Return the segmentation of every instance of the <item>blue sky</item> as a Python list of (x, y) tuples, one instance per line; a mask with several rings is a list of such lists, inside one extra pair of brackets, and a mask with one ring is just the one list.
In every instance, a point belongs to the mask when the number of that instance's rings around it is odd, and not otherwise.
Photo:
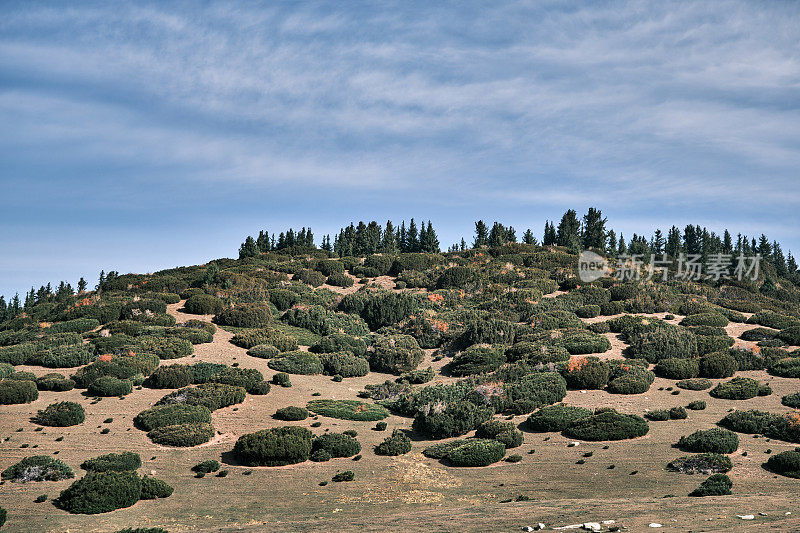
[(470, 235), (475, 219), (496, 220), (541, 234), (545, 219), (558, 219), (565, 209), (602, 208), (611, 227), (627, 235), (691, 222), (748, 234), (764, 233), (800, 255), (800, 5), (796, 2), (394, 2), (204, 2), (54, 3), (4, 1), (0, 8), (0, 294), (9, 295), (49, 281), (95, 279), (100, 269), (144, 272), (234, 255), (245, 234), (310, 224), (318, 238), (353, 220), (431, 218), (444, 247)]

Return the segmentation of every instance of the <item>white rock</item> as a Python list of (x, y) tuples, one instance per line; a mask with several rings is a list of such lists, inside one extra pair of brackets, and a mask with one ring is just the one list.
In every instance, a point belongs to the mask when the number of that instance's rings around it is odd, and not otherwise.
[(767, 516), (767, 513), (763, 512), (762, 512), (757, 513), (761, 516)]
[(606, 520), (601, 522), (604, 525), (610, 525), (615, 524), (615, 520)]
[(534, 529), (537, 530), (542, 530), (546, 528), (546, 525), (543, 523), (538, 523), (535, 527)]
[(662, 524), (658, 523), (650, 523), (649, 526), (651, 528), (659, 528), (663, 527)]
[(755, 516), (751, 514), (747, 515), (737, 515), (737, 517), (743, 520), (751, 520), (755, 519)]
[(520, 529), (522, 529), (522, 531), (530, 532), (534, 531), (534, 528), (530, 526), (524, 526)]
[(602, 526), (600, 523), (594, 522), (588, 522), (583, 524), (583, 529), (587, 531), (589, 531), (598, 532), (602, 530)]

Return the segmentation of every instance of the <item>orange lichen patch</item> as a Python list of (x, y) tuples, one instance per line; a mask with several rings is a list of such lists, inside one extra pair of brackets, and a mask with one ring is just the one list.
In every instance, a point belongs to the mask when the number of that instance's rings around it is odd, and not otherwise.
[(49, 328), (52, 324), (48, 322), (40, 322), (39, 325), (39, 327), (44, 328)]
[(786, 417), (790, 426), (795, 429), (800, 429), (800, 411), (795, 411), (786, 415)]
[(101, 354), (97, 359), (98, 361), (103, 362), (108, 362), (112, 361), (114, 355), (110, 354)]
[(433, 294), (429, 294), (427, 297), (428, 300), (435, 303), (440, 303), (444, 301), (444, 297), (440, 294), (435, 293)]
[(584, 357), (571, 357), (567, 364), (566, 370), (571, 373), (571, 372), (578, 371), (586, 365), (589, 361)]
[(433, 329), (440, 332), (445, 332), (449, 330), (449, 325), (446, 321), (436, 319), (432, 319), (430, 322)]

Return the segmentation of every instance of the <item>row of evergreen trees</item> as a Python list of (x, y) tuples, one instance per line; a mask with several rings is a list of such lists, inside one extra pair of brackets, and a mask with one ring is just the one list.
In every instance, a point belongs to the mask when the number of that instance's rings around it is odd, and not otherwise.
[(439, 253), (440, 245), (437, 234), (430, 221), (420, 223), (420, 229), (412, 217), (407, 228), (404, 220), (398, 228), (389, 219), (383, 227), (374, 221), (368, 223), (360, 222), (356, 225), (352, 224), (342, 229), (334, 239), (331, 251), (341, 257), (366, 255), (376, 253), (414, 253), (418, 252), (431, 253)]
[(276, 240), (274, 232), (270, 235), (268, 231), (261, 230), (256, 239), (249, 235), (241, 245), (239, 251), (239, 258), (251, 257), (271, 251), (278, 251), (297, 247), (310, 248), (314, 248), (314, 237), (311, 228), (303, 228), (298, 231), (290, 228), (285, 232), (280, 232)]

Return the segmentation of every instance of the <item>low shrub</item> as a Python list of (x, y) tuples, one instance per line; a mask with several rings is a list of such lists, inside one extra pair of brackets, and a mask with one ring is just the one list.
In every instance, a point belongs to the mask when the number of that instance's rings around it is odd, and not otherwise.
[(292, 386), (289, 374), (283, 372), (279, 372), (274, 374), (272, 378), (273, 383), (280, 386), (285, 387), (290, 387)]
[(83, 333), (94, 330), (100, 326), (100, 322), (96, 319), (92, 318), (78, 318), (75, 319), (52, 324), (47, 330), (48, 332), (57, 333), (73, 332), (78, 333)]
[(199, 445), (208, 442), (215, 434), (214, 426), (210, 423), (185, 423), (158, 427), (148, 432), (147, 436), (155, 443), (167, 446), (180, 447), (190, 447)]
[(319, 358), (323, 366), (325, 375), (338, 375), (345, 378), (350, 377), (358, 377), (365, 376), (369, 373), (370, 369), (368, 361), (362, 357), (356, 356), (349, 352), (336, 352), (334, 353), (328, 353), (320, 354)]
[(85, 421), (85, 412), (83, 407), (78, 403), (66, 401), (51, 404), (46, 408), (38, 411), (36, 418), (36, 422), (44, 426), (59, 427), (66, 427), (80, 424)]
[(769, 366), (768, 371), (771, 375), (790, 378), (800, 378), (800, 357), (788, 357), (776, 361)]
[(692, 378), (688, 379), (682, 380), (676, 384), (679, 388), (687, 390), (705, 390), (711, 388), (713, 384), (709, 379), (703, 378)]
[(726, 353), (716, 352), (701, 357), (699, 361), (699, 372), (701, 377), (716, 379), (723, 378), (727, 378), (733, 376), (738, 369), (738, 364), (735, 358)]
[(204, 474), (216, 472), (221, 468), (221, 464), (216, 460), (206, 460), (194, 465), (191, 469), (192, 471), (198, 473), (204, 473)]
[(182, 424), (211, 423), (211, 410), (202, 405), (192, 405), (185, 403), (175, 403), (166, 405), (158, 405), (139, 413), (134, 419), (134, 424), (141, 429), (148, 431), (161, 427)]
[(356, 400), (333, 400), (322, 399), (318, 400), (311, 400), (307, 405), (308, 410), (322, 416), (346, 420), (361, 421), (376, 421), (384, 419), (389, 416), (389, 411), (384, 407), (380, 405), (363, 402)]
[(355, 476), (353, 471), (347, 471), (339, 472), (332, 477), (332, 482), (344, 482), (353, 481)]
[(503, 346), (477, 345), (473, 345), (456, 355), (449, 365), (449, 369), (450, 373), (456, 376), (464, 376), (494, 371), (506, 361), (504, 350)]
[(796, 392), (788, 395), (783, 396), (781, 402), (784, 406), (795, 408), (800, 408), (800, 392)]
[(714, 474), (700, 484), (701, 485), (691, 492), (688, 496), (699, 497), (725, 495), (730, 495), (733, 483), (726, 474)]
[(41, 350), (37, 351), (27, 359), (26, 364), (41, 366), (49, 368), (69, 368), (81, 366), (90, 363), (94, 357), (94, 352), (91, 345), (81, 344), (74, 345), (62, 345), (54, 346)]
[(444, 459), (451, 451), (467, 442), (468, 440), (460, 439), (434, 444), (425, 448), (423, 451), (424, 456), (434, 459)]
[(122, 396), (129, 394), (133, 391), (133, 384), (131, 380), (125, 379), (120, 379), (110, 376), (102, 376), (89, 384), (88, 391), (90, 395), (103, 397)]
[(154, 354), (161, 359), (174, 359), (184, 357), (192, 354), (194, 350), (192, 343), (187, 340), (176, 337), (166, 337), (145, 336), (136, 338), (136, 342), (131, 345), (131, 349), (138, 353), (147, 353)]
[(397, 335), (387, 336), (381, 335), (376, 337), (368, 352), (370, 367), (373, 371), (381, 371), (396, 374), (400, 374), (415, 370), (424, 358), (424, 353), (415, 339), (408, 335)]
[(156, 405), (166, 405), (184, 403), (191, 405), (201, 405), (206, 407), (211, 411), (243, 402), (246, 395), (246, 390), (242, 387), (218, 383), (206, 383), (197, 386), (180, 389), (165, 396), (158, 401)]
[(226, 326), (245, 328), (254, 328), (266, 326), (272, 321), (272, 314), (269, 309), (263, 306), (251, 304), (241, 304), (236, 306), (223, 309), (217, 313), (213, 320), (215, 324)]
[(94, 514), (108, 512), (118, 509), (132, 506), (140, 499), (142, 488), (142, 481), (135, 472), (125, 472), (110, 471), (106, 472), (90, 472), (83, 478), (75, 482), (61, 493), (56, 503), (59, 507), (71, 513), (88, 514)]
[(196, 294), (187, 299), (184, 305), (184, 312), (191, 314), (206, 315), (216, 315), (223, 307), (223, 302), (218, 298), (214, 296), (206, 294)]
[(676, 444), (677, 447), (686, 451), (698, 453), (713, 453), (728, 454), (733, 453), (738, 449), (739, 443), (739, 439), (735, 432), (725, 429), (714, 428), (706, 430), (699, 430), (687, 436), (682, 436)]
[(158, 389), (168, 389), (185, 387), (193, 383), (194, 376), (191, 368), (187, 365), (166, 365), (159, 368), (145, 380), (144, 384), (148, 387)]
[(596, 413), (589, 416), (575, 421), (566, 428), (563, 432), (565, 436), (581, 440), (593, 441), (620, 440), (634, 438), (646, 435), (649, 430), (649, 425), (645, 419), (636, 415), (621, 414), (612, 409), (595, 412)]
[(324, 353), (333, 353), (346, 351), (358, 356), (363, 356), (366, 354), (367, 346), (365, 342), (360, 338), (345, 334), (339, 333), (334, 333), (323, 337), (315, 344), (310, 347), (309, 351), (319, 354)]
[(592, 414), (591, 410), (581, 407), (564, 404), (559, 404), (543, 407), (529, 416), (527, 420), (527, 427), (533, 431), (544, 432), (561, 432), (577, 420), (588, 417)]
[(778, 333), (773, 330), (761, 327), (759, 327), (744, 331), (739, 337), (743, 340), (757, 342), (761, 341), (774, 339)]
[(325, 275), (319, 272), (312, 270), (308, 269), (304, 269), (300, 271), (297, 277), (300, 281), (309, 285), (313, 287), (318, 287), (325, 283), (326, 279)]
[(365, 299), (359, 313), (361, 317), (373, 331), (385, 326), (391, 326), (396, 324), (415, 312), (418, 307), (417, 299), (408, 293), (380, 292), (371, 295)]
[(524, 439), (522, 433), (516, 429), (516, 425), (510, 421), (503, 421), (495, 419), (490, 419), (478, 426), (475, 437), (485, 439), (494, 439), (504, 444), (507, 449), (518, 447), (522, 444)]
[(298, 421), (305, 420), (309, 415), (308, 410), (302, 407), (292, 406), (286, 406), (288, 407), (279, 408), (273, 416), (276, 419), (284, 421)]
[(15, 404), (30, 403), (38, 399), (39, 393), (35, 382), (26, 380), (17, 380), (10, 377), (0, 381), (0, 405), (8, 405)]
[(727, 335), (721, 335), (717, 336), (713, 335), (707, 336), (703, 336), (697, 335), (697, 352), (700, 356), (712, 353), (714, 352), (725, 351), (735, 344), (735, 340)]
[[(516, 414), (527, 414), (540, 407), (556, 403), (563, 400), (566, 395), (566, 382), (560, 374), (553, 372), (537, 372), (524, 376), (519, 382), (506, 384), (503, 389), (503, 396), (491, 398), (497, 411), (510, 410)], [(477, 394), (472, 397), (480, 403), (485, 403), (486, 399), (481, 394)], [(492, 391), (490, 386), (487, 391)]]
[(506, 448), (502, 443), (495, 440), (467, 439), (467, 441), (451, 450), (446, 456), (447, 461), (454, 466), (465, 467), (474, 467), (487, 466), (502, 460), (506, 452)]
[(169, 497), (174, 491), (172, 487), (162, 480), (145, 475), (142, 479), (142, 486), (140, 499), (146, 500)]
[(583, 318), (593, 318), (601, 315), (601, 307), (598, 305), (590, 304), (579, 307), (575, 310), (576, 316)]
[(233, 454), (237, 461), (246, 466), (281, 466), (303, 462), (309, 459), (312, 448), (312, 441), (313, 435), (308, 429), (295, 426), (293, 427), (281, 427), (262, 430), (239, 437), (233, 449)]
[(684, 380), (698, 377), (700, 370), (699, 359), (672, 358), (662, 359), (655, 365), (654, 371), (657, 375), (669, 379)]
[(672, 420), (680, 420), (685, 419), (689, 416), (685, 408), (681, 406), (677, 406), (669, 409), (669, 418)]
[(768, 470), (777, 474), (793, 478), (800, 478), (800, 449), (796, 449), (791, 451), (785, 451), (769, 457), (764, 466)]
[(729, 471), (733, 468), (732, 461), (728, 456), (717, 453), (702, 453), (694, 455), (680, 457), (668, 463), (667, 470), (688, 474), (692, 474), (699, 473), (708, 475), (718, 473), (725, 473)]
[(706, 409), (706, 402), (703, 400), (697, 400), (690, 402), (686, 407), (687, 409), (694, 410), (702, 410)]
[(643, 367), (626, 365), (622, 365), (622, 370), (616, 371), (612, 368), (611, 379), (608, 384), (607, 391), (613, 394), (641, 394), (648, 391), (655, 378), (655, 374)]
[(675, 327), (661, 327), (650, 331), (642, 331), (629, 336), (630, 345), (629, 350), (631, 356), (637, 358), (643, 358), (652, 363), (656, 363), (662, 359), (673, 358), (689, 358), (697, 354), (697, 337), (683, 328)]
[(68, 465), (61, 461), (45, 455), (39, 455), (25, 458), (4, 470), (0, 476), (2, 480), (7, 481), (24, 483), (26, 482), (57, 481), (74, 477), (74, 472)]
[(684, 326), (703, 326), (724, 327), (728, 325), (729, 321), (724, 315), (717, 313), (709, 312), (707, 313), (700, 313), (687, 316), (679, 323)]
[(293, 351), (282, 355), (280, 357), (269, 360), (268, 365), (271, 369), (289, 374), (310, 375), (321, 374), (324, 369), (321, 361), (316, 355), (308, 352), (300, 351)]
[(412, 448), (412, 443), (410, 438), (403, 432), (399, 430), (394, 430), (390, 436), (385, 438), (381, 443), (376, 446), (375, 451), (376, 455), (393, 456), (403, 455), (410, 452)]
[(459, 436), (465, 434), (493, 416), (494, 410), (487, 406), (480, 406), (468, 401), (459, 401), (447, 405), (442, 409), (429, 406), (424, 410), (416, 414), (413, 425), (413, 429), (433, 439), (440, 439)]
[(216, 333), (217, 329), (215, 325), (211, 323), (196, 319), (191, 319), (181, 324), (183, 327), (197, 329), (201, 329), (213, 335)]
[(276, 347), (270, 344), (260, 344), (252, 347), (245, 353), (250, 356), (265, 359), (269, 359), (277, 356), (281, 352)]
[(103, 356), (91, 364), (78, 370), (72, 377), (78, 388), (85, 388), (96, 379), (103, 376), (110, 376), (122, 379), (130, 379), (139, 374), (146, 376), (152, 374), (159, 365), (160, 360), (157, 356), (149, 354), (137, 354), (135, 355)]
[(353, 457), (361, 451), (361, 445), (356, 439), (348, 435), (337, 433), (326, 433), (315, 438), (312, 443), (312, 452), (321, 449), (329, 453), (332, 458)]
[(274, 346), (281, 352), (296, 350), (298, 346), (296, 339), (274, 328), (262, 328), (241, 331), (233, 336), (230, 341), (234, 345), (247, 349), (249, 349), (257, 345), (266, 344)]
[(567, 384), (570, 389), (602, 389), (608, 382), (610, 372), (610, 368), (607, 362), (594, 357), (572, 357), (562, 372)]
[(38, 390), (43, 391), (49, 391), (62, 392), (72, 390), (75, 386), (75, 381), (58, 373), (48, 373), (36, 379), (36, 385)]
[(800, 325), (800, 321), (796, 318), (783, 315), (770, 311), (759, 311), (745, 321), (749, 324), (756, 324), (770, 328), (781, 330)]
[(647, 411), (644, 415), (646, 419), (653, 421), (666, 421), (670, 419), (670, 414), (668, 409), (658, 409), (654, 410)]
[(141, 467), (141, 459), (139, 454), (131, 452), (124, 452), (120, 453), (111, 453), (99, 456), (95, 458), (85, 461), (81, 466), (84, 470), (95, 472), (120, 471), (134, 471)]
[(745, 377), (735, 377), (726, 382), (720, 383), (709, 392), (711, 396), (717, 398), (735, 400), (744, 400), (756, 397), (759, 394), (760, 384), (757, 380)]
[(347, 288), (354, 285), (354, 280), (350, 277), (343, 273), (334, 273), (327, 277), (326, 284), (333, 286)]

